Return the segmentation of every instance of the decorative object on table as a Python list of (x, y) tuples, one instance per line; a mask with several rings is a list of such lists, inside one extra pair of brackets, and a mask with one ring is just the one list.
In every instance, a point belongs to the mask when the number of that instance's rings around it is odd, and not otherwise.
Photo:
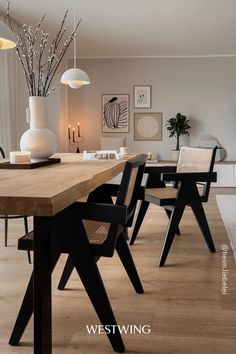
[(189, 119), (185, 118), (187, 117), (181, 114), (182, 113), (177, 113), (176, 116), (169, 119), (166, 124), (168, 132), (169, 132), (169, 137), (175, 137), (176, 139), (176, 149), (172, 151), (172, 161), (178, 161), (180, 142), (180, 136), (182, 135), (186, 135), (190, 136), (188, 130), (192, 128), (191, 127), (188, 123), (189, 123)]
[(122, 95), (118, 94), (119, 95), (104, 94), (102, 97), (102, 133), (125, 133), (129, 132), (129, 95), (127, 94)]
[(205, 135), (201, 137), (199, 141), (199, 147), (210, 148), (212, 148), (217, 147), (215, 160), (218, 161), (224, 160), (224, 159), (226, 156), (226, 151), (222, 146), (216, 137), (215, 137), (211, 135)]
[(148, 161), (152, 160), (152, 153), (151, 152), (147, 152), (147, 160), (150, 160)]
[[(74, 37), (74, 67), (69, 69), (64, 72), (61, 78), (61, 83), (69, 85), (72, 89), (77, 89), (84, 85), (90, 84), (90, 80), (87, 74), (82, 70), (78, 68), (76, 68), (76, 34)], [(76, 27), (77, 1), (79, 0), (74, 0), (74, 28)]]
[(116, 150), (98, 150), (96, 154), (96, 158), (99, 160), (115, 160), (113, 159), (119, 160), (119, 156)]
[[(53, 80), (59, 66), (67, 50), (74, 38), (81, 20), (79, 19), (72, 32), (67, 39), (63, 39), (65, 31), (65, 24), (68, 11), (66, 11), (61, 23), (58, 31), (49, 44), (49, 35), (44, 29), (41, 31), (42, 24), (45, 18), (44, 14), (36, 25), (29, 25), (24, 24), (19, 34), (16, 34), (17, 43), (16, 50), (25, 75), (29, 96), (29, 109), (27, 109), (27, 120), (30, 125), (30, 129), (23, 134), (20, 143), (21, 150), (30, 151), (33, 159), (42, 159), (47, 158), (55, 152), (57, 147), (56, 139), (54, 135), (50, 130), (46, 128), (47, 124), (47, 120), (46, 97), (58, 87), (53, 85)], [(8, 1), (7, 15), (10, 27), (13, 31), (9, 11), (9, 3)]]
[(120, 153), (121, 155), (125, 155), (129, 153), (129, 149), (126, 147), (120, 147)]
[(112, 160), (116, 159), (119, 160), (119, 156), (116, 150), (100, 150), (98, 151), (84, 151), (83, 154), (83, 159), (84, 161), (97, 160)]
[(77, 126), (77, 130), (76, 132), (74, 127), (73, 127), (71, 132), (71, 126), (69, 123), (68, 128), (68, 140), (70, 145), (75, 145), (77, 146), (76, 151), (76, 153), (80, 153), (79, 144), (80, 143), (84, 141), (84, 137), (81, 136), (80, 129), (80, 124), (78, 121)]
[(31, 162), (31, 153), (28, 151), (14, 151), (10, 152), (10, 163), (13, 164), (30, 164)]
[(134, 86), (134, 108), (151, 108), (151, 86), (149, 85), (141, 85), (137, 86)]
[(134, 113), (134, 140), (139, 141), (155, 141), (162, 140), (162, 113)]
[(30, 125), (30, 129), (25, 132), (22, 136), (20, 140), (20, 146), (21, 150), (26, 151), (30, 151), (32, 158), (37, 159), (43, 159), (47, 158), (56, 152), (57, 147), (57, 143), (55, 135), (48, 129), (46, 128), (47, 124), (47, 98), (43, 96), (30, 96), (29, 99), (29, 107), (27, 110), (27, 120)]

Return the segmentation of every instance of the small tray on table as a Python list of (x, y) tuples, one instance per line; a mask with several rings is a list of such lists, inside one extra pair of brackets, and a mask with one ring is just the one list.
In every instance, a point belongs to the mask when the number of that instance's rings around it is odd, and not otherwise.
[(60, 158), (47, 158), (49, 159), (32, 160), (32, 162), (28, 164), (12, 164), (9, 162), (1, 162), (0, 165), (0, 169), (32, 169), (36, 168), (50, 165), (62, 162)]

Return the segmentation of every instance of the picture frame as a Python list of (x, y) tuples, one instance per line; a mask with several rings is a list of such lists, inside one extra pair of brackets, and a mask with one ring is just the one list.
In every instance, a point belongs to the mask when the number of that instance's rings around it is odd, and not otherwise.
[(137, 141), (161, 141), (162, 139), (162, 113), (158, 112), (152, 113), (154, 112), (146, 113), (148, 112), (144, 112), (140, 113), (134, 113), (134, 140)]
[(129, 133), (129, 94), (102, 94), (102, 133)]
[(151, 85), (135, 85), (134, 88), (134, 108), (151, 108)]

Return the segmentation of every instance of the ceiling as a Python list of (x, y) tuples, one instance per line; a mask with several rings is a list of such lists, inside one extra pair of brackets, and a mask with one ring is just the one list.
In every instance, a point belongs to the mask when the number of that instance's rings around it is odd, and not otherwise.
[[(186, 56), (225, 56), (236, 55), (236, 0), (77, 0), (78, 8), (78, 14), (83, 20), (79, 28), (78, 57), (139, 57)], [(47, 13), (46, 25), (49, 33), (53, 34), (59, 25), (66, 9), (69, 9), (68, 29), (73, 29), (73, 14), (74, 0), (11, 0), (11, 12), (13, 17), (23, 23), (37, 22), (42, 13)], [(5, 0), (0, 0), (0, 9), (4, 10)]]

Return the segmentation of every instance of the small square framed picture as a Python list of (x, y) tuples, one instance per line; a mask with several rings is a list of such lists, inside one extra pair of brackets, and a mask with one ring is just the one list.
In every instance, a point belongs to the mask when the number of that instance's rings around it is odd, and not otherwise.
[(141, 85), (137, 86), (134, 86), (134, 108), (151, 108), (151, 86), (149, 85)]

